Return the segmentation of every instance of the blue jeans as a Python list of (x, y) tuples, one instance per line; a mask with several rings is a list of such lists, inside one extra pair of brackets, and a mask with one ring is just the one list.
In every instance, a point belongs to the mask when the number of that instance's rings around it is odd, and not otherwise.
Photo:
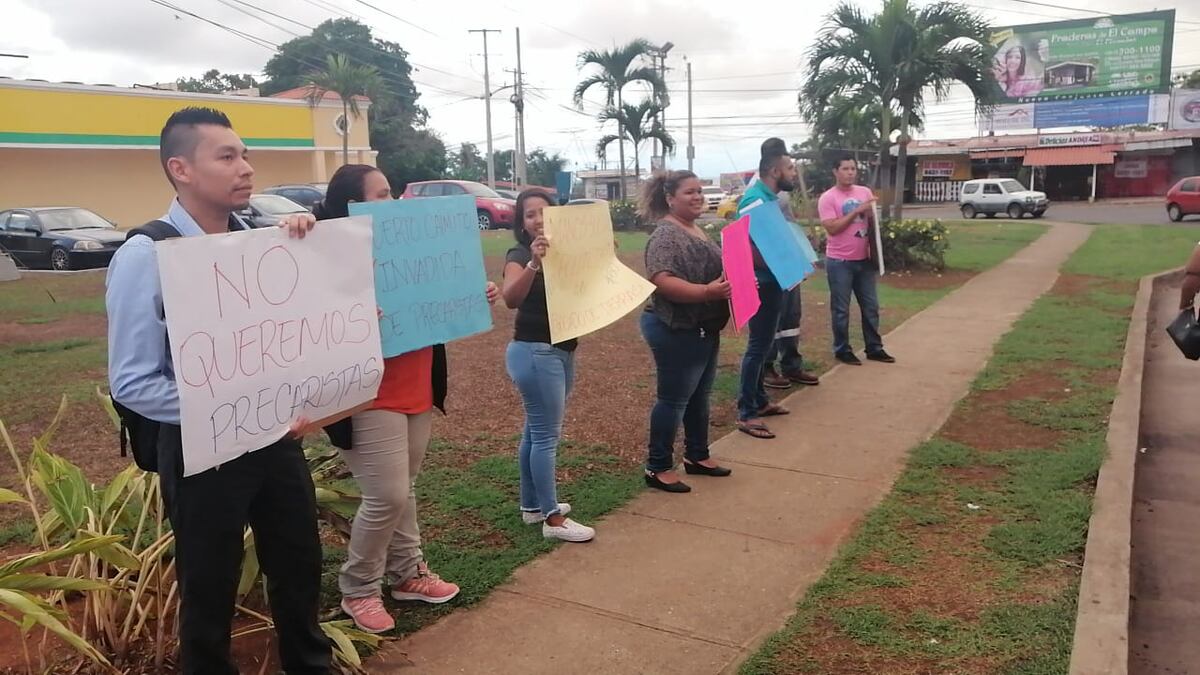
[(803, 358), (799, 350), (799, 330), (802, 314), (801, 288), (798, 286), (792, 290), (784, 292), (777, 332), (773, 343), (767, 354), (765, 369), (773, 369), (778, 361), (781, 373), (786, 375), (797, 373), (803, 370)]
[(877, 291), (877, 268), (871, 260), (849, 261), (827, 258), (826, 263), (827, 276), (831, 294), (831, 316), (833, 335), (833, 349), (835, 354), (853, 352), (849, 338), (849, 309), (851, 293), (855, 296), (861, 312), (863, 335), (867, 353), (882, 351), (883, 345), (879, 330), (879, 305)]
[(747, 347), (742, 361), (740, 393), (738, 404), (739, 421), (757, 418), (759, 411), (770, 403), (763, 384), (764, 366), (777, 332), (784, 293), (770, 271), (756, 271), (761, 306), (748, 323), (749, 333)]
[(703, 332), (699, 329), (673, 330), (652, 312), (644, 312), (640, 320), (642, 335), (651, 349), (657, 368), (657, 399), (651, 413), (647, 470), (658, 473), (674, 468), (674, 441), (681, 422), (684, 428), (685, 458), (695, 464), (709, 458), (708, 436), (709, 430), (710, 394), (717, 369), (720, 341), (719, 332)]
[(559, 512), (557, 499), (555, 470), (557, 449), (565, 411), (565, 403), (574, 381), (574, 352), (565, 351), (546, 343), (513, 341), (508, 345), (506, 355), (507, 371), (521, 395), (525, 412), (525, 423), (518, 451), (520, 474), (520, 509), (529, 512), (540, 511), (546, 518)]

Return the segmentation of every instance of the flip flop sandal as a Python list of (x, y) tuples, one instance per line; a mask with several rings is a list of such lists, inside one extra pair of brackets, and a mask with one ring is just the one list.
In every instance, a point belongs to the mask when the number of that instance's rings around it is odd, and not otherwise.
[(737, 428), (740, 432), (744, 433), (752, 437), (762, 439), (773, 439), (777, 436), (770, 431), (766, 425), (759, 423), (748, 424), (746, 423), (738, 423)]
[(771, 404), (757, 411), (760, 417), (781, 416), (790, 414), (790, 410), (776, 404)]

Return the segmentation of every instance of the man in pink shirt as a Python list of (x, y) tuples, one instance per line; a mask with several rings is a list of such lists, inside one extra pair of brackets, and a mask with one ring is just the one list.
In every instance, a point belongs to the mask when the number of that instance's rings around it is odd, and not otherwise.
[(828, 234), (825, 263), (831, 295), (831, 311), (834, 355), (839, 361), (852, 365), (862, 365), (850, 345), (849, 330), (849, 309), (851, 293), (856, 297), (861, 313), (867, 360), (893, 364), (896, 360), (884, 350), (879, 328), (879, 307), (877, 291), (877, 270), (870, 257), (871, 228), (875, 198), (869, 188), (857, 184), (857, 161), (849, 155), (838, 158), (834, 168), (835, 186), (821, 195), (818, 205), (819, 217)]

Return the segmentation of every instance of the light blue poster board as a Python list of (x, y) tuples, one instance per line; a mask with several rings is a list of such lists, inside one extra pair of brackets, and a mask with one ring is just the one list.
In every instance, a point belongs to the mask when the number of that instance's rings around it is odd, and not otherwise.
[(810, 256), (811, 246), (805, 247), (800, 240), (802, 236), (793, 225), (786, 220), (777, 203), (769, 203), (748, 210), (751, 221), (750, 230), (751, 237), (768, 267), (782, 288), (789, 289), (793, 288), (815, 271)]
[(350, 204), (350, 216), (368, 215), (373, 218), (373, 239), (376, 298), (382, 313), (380, 321), (383, 356), (390, 357), (487, 331), (492, 327), (491, 312), (485, 296), (486, 278), (474, 196), (458, 196), (357, 203)]

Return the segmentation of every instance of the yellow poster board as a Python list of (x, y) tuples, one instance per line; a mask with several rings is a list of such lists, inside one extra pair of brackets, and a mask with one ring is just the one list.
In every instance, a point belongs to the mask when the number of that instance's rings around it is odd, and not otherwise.
[(611, 219), (607, 203), (545, 208), (543, 215), (545, 235), (551, 244), (543, 262), (551, 340), (556, 344), (593, 332), (614, 322), (641, 305), (654, 290), (654, 285), (620, 262), (616, 255)]

